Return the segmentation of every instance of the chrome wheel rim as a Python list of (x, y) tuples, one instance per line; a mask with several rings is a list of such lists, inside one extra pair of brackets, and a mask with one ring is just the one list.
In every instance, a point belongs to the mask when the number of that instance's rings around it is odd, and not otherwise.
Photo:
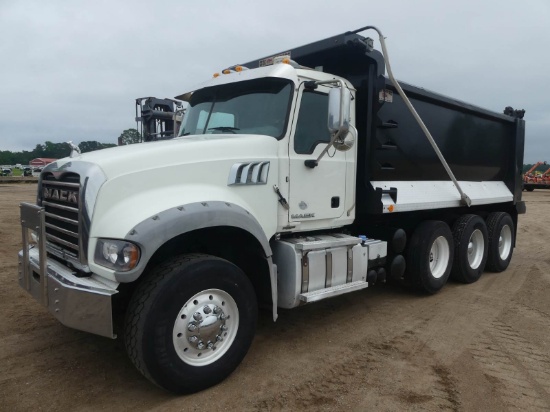
[(512, 245), (512, 232), (510, 226), (504, 225), (501, 230), (499, 237), (498, 245), (499, 255), (502, 260), (506, 260), (510, 253)]
[(173, 331), (173, 342), (175, 350), (182, 361), (192, 366), (206, 366), (216, 361), (226, 353), (235, 340), (239, 324), (239, 314), (237, 305), (233, 298), (223, 290), (215, 289), (209, 289), (198, 293), (188, 300), (179, 312), (175, 321)]
[(444, 274), (447, 268), (449, 260), (450, 255), (450, 251), (449, 244), (446, 238), (442, 236), (436, 238), (431, 248), (429, 258), (429, 265), (432, 276), (437, 279), (441, 278)]
[(475, 229), (472, 233), (468, 242), (467, 257), (469, 265), (473, 269), (478, 269), (483, 259), (485, 246), (485, 241), (482, 233), (479, 229)]

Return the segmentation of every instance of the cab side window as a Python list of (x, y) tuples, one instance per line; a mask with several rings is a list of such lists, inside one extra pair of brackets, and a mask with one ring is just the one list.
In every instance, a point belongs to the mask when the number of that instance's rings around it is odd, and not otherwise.
[(302, 96), (294, 140), (294, 149), (297, 154), (312, 154), (318, 143), (329, 143), (331, 137), (327, 126), (328, 108), (328, 95), (316, 92), (305, 91)]

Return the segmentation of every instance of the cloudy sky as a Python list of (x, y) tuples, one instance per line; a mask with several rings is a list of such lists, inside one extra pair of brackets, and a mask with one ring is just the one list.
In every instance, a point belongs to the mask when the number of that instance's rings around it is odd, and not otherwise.
[(452, 1), (430, 0), (360, 0), (318, 1), (281, 0), (267, 2), (260, 0), (101, 1), (54, 0), (50, 1), (0, 0), (0, 150), (30, 150), (47, 140), (55, 142), (94, 140), (113, 144), (124, 129), (135, 127), (134, 98), (145, 96), (172, 97), (211, 77), (213, 73), (230, 65), (251, 60), (371, 24), (379, 27), (386, 36), (394, 74), (401, 80), (498, 112), (507, 106), (526, 109), (527, 135), (525, 162), (550, 161), (550, 0), (470, 0)]

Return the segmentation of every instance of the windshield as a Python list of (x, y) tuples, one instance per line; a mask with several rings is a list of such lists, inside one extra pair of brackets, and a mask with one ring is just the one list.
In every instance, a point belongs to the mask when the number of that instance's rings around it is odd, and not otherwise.
[(285, 132), (291, 99), (292, 84), (289, 80), (277, 78), (264, 78), (206, 88), (193, 93), (178, 136), (221, 133), (248, 134), (258, 134), (281, 138)]

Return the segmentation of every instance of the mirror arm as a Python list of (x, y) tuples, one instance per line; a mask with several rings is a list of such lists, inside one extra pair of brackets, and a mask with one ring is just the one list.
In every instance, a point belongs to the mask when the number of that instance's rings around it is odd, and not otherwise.
[(321, 160), (331, 147), (333, 147), (334, 143), (340, 136), (341, 132), (336, 132), (332, 137), (330, 141), (325, 148), (320, 154), (316, 160), (307, 160), (304, 162), (305, 166), (309, 168), (313, 168), (317, 166), (320, 160)]

